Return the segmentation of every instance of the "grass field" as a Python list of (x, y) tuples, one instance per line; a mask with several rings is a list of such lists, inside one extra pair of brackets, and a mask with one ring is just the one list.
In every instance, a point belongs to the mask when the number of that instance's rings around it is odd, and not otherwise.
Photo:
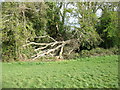
[(117, 88), (118, 86), (118, 56), (116, 55), (112, 56), (103, 56), (99, 57), (83, 58), (76, 59), (76, 60), (51, 62), (22, 62), (4, 63), (2, 65), (2, 87), (5, 88)]

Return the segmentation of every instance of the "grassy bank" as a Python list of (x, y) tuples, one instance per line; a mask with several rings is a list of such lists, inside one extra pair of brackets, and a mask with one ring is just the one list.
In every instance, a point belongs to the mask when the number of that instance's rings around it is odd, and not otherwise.
[(118, 56), (116, 55), (112, 55), (114, 56), (103, 56), (87, 58), (81, 58), (74, 60), (70, 60), (54, 62), (22, 62), (4, 63), (2, 65), (2, 87), (5, 88), (104, 88), (102, 87), (109, 88), (117, 88), (118, 86)]

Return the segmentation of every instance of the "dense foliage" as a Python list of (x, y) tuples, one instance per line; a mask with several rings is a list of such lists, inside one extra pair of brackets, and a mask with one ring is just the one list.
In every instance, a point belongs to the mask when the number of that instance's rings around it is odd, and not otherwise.
[[(108, 3), (88, 2), (80, 2), (76, 3), (70, 2), (65, 3), (61, 2), (20, 2), (22, 3), (14, 2), (3, 2), (2, 5), (2, 30), (0, 34), (0, 36), (2, 32), (2, 55), (3, 61), (20, 60), (24, 60), (31, 59), (31, 56), (38, 52), (33, 49), (36, 49), (41, 47), (36, 45), (31, 45), (24, 47), (22, 46), (30, 42), (34, 42), (39, 43), (39, 42), (46, 43), (50, 43), (52, 39), (48, 38), (40, 38), (38, 37), (48, 35), (55, 41), (62, 41), (71, 40), (69, 44), (62, 44), (64, 47), (64, 51), (62, 45), (60, 51), (58, 47), (54, 55), (63, 55), (64, 58), (68, 58), (70, 56), (75, 54), (75, 57), (83, 51), (81, 50), (89, 50), (93, 49), (97, 47), (107, 48), (107, 49), (115, 47), (117, 47), (118, 43), (118, 38), (117, 40), (118, 32), (118, 20), (117, 15), (118, 3), (114, 3), (112, 2)], [(98, 17), (96, 13), (96, 12), (102, 9), (101, 16)], [(70, 17), (71, 17), (78, 19), (74, 22), (70, 23), (71, 21)], [(46, 45), (46, 49), (50, 49), (53, 50), (52, 47)], [(56, 47), (58, 46), (55, 46), (60, 44), (55, 44), (52, 46)], [(76, 8), (68, 8), (72, 6)]]

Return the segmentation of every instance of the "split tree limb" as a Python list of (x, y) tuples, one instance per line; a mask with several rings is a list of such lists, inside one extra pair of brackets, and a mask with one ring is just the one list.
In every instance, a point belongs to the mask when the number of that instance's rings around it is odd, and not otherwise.
[(40, 46), (40, 48), (36, 48), (34, 51), (40, 51), (38, 53), (36, 52), (37, 54), (33, 56), (31, 56), (33, 59), (34, 60), (40, 57), (51, 56), (55, 56), (56, 55), (56, 51), (59, 51), (59, 55), (58, 53), (60, 59), (63, 59), (63, 55), (62, 57), (64, 50), (64, 46), (67, 44), (71, 44), (69, 43), (73, 40), (59, 41), (57, 41), (51, 37), (47, 35), (45, 36), (41, 36), (36, 38), (46, 38), (47, 37), (54, 41), (55, 42), (46, 43), (42, 43), (30, 42), (27, 44), (22, 46), (25, 47), (31, 45), (35, 45)]

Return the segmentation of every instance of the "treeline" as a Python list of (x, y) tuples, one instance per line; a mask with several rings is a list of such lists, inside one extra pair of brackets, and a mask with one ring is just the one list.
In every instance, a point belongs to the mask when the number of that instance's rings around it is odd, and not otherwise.
[[(52, 57), (59, 56), (59, 58), (67, 58), (75, 54), (74, 58), (75, 56), (76, 58), (76, 53), (79, 54), (84, 50), (88, 50), (88, 51), (99, 47), (102, 48), (107, 49), (115, 47), (117, 47), (119, 41), (118, 36), (120, 36), (119, 32), (118, 31), (118, 12), (117, 14), (118, 7), (118, 3), (116, 2), (106, 2), (102, 3), (94, 2), (79, 2), (75, 3), (71, 2), (18, 2), (3, 2), (1, 3), (2, 7), (2, 29), (0, 35), (1, 33), (2, 39), (2, 57), (3, 61), (11, 61), (15, 60), (15, 61), (19, 60), (36, 59), (43, 57)], [(100, 16), (96, 12), (101, 11)]]

